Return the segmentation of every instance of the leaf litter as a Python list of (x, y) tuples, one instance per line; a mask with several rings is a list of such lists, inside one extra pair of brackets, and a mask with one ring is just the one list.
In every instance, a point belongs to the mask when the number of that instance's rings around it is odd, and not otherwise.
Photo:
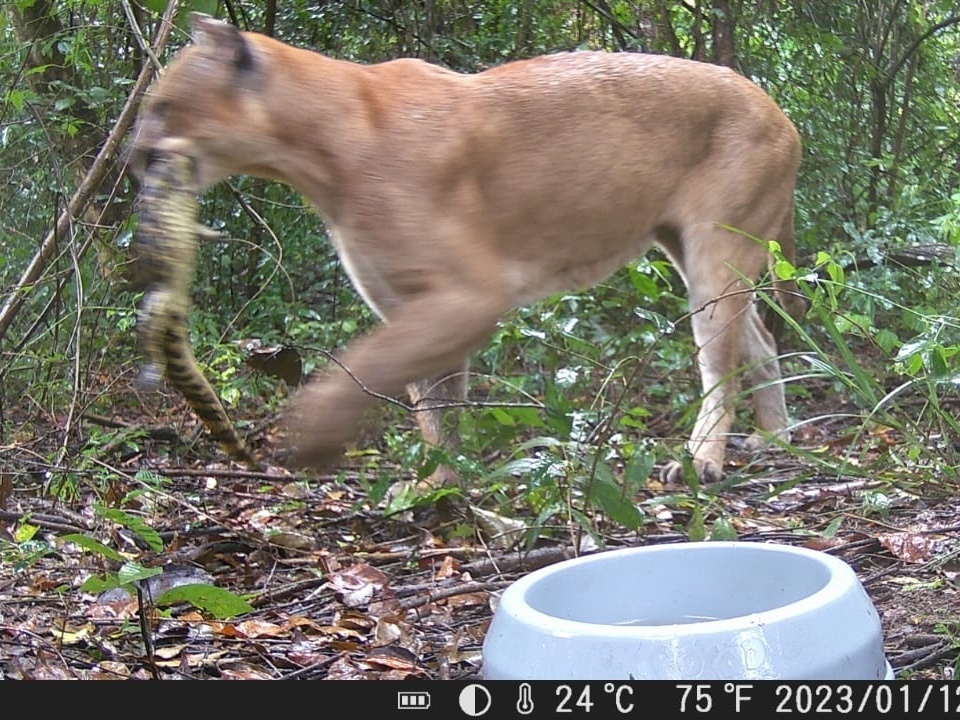
[[(901, 678), (952, 678), (960, 647), (958, 493), (951, 481), (905, 484), (857, 475), (820, 474), (792, 456), (775, 455), (760, 461), (732, 452), (729, 469), (738, 481), (694, 497), (687, 489), (665, 488), (653, 473), (634, 499), (646, 519), (639, 532), (628, 532), (601, 515), (594, 515), (595, 537), (555, 520), (530, 548), (524, 544), (532, 521), (519, 501), (515, 518), (484, 505), (479, 492), (452, 512), (386, 514), (369, 504), (361, 471), (347, 466), (335, 476), (299, 478), (277, 466), (258, 473), (194, 459), (187, 467), (162, 456), (139, 458), (136, 466), (115, 468), (107, 496), (125, 499), (123, 514), (96, 509), (105, 493), (81, 485), (72, 500), (43, 495), (40, 481), (25, 473), (5, 492), (0, 522), (0, 677), (13, 678), (467, 679), (481, 676), (483, 639), (500, 594), (513, 581), (532, 570), (596, 549), (684, 541), (695, 537), (802, 545), (838, 555), (856, 569), (883, 621), (887, 656)], [(91, 589), (120, 575), (125, 566), (141, 591)], [(146, 542), (132, 515), (157, 534)]]

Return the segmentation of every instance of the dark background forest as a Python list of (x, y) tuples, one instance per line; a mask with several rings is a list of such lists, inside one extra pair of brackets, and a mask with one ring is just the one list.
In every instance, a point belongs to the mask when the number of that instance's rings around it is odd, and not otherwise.
[[(767, 0), (343, 0), (291, 1), (13, 0), (0, 11), (0, 507), (0, 567), (22, 574), (58, 552), (56, 513), (72, 513), (84, 552), (112, 566), (118, 526), (139, 535), (162, 523), (147, 510), (142, 495), (188, 475), (267, 482), (230, 469), (176, 393), (137, 390), (136, 291), (128, 281), (126, 252), (136, 227), (136, 182), (126, 173), (123, 150), (138, 104), (159, 66), (187, 42), (188, 13), (196, 9), (302, 47), (362, 63), (415, 56), (465, 73), (548, 52), (587, 49), (660, 53), (728, 65), (766, 89), (796, 125), (805, 145), (796, 198), (798, 260), (793, 272), (811, 301), (807, 318), (782, 328), (781, 349), (795, 439), (769, 459), (734, 454), (721, 488), (661, 488), (655, 468), (681, 455), (700, 395), (682, 283), (665, 259), (653, 252), (588, 292), (554, 297), (506, 317), (473, 366), (470, 398), (479, 402), (459, 420), (464, 443), (457, 457), (441, 457), (421, 443), (408, 412), (386, 405), (365, 424), (365, 432), (338, 474), (304, 480), (344, 488), (343, 508), (390, 513), (440, 501), (444, 492), (417, 498), (388, 496), (393, 481), (427, 476), (440, 460), (455, 464), (481, 513), (453, 525), (446, 543), (492, 521), (505, 534), (518, 515), (525, 549), (569, 532), (598, 544), (659, 529), (685, 539), (742, 536), (757, 530), (726, 493), (748, 486), (763, 492), (765, 506), (802, 487), (847, 484), (841, 503), (800, 507), (780, 528), (830, 540), (863, 523), (889, 525), (898, 506), (944, 518), (960, 476), (958, 258), (960, 227), (960, 9), (954, 0), (878, 0), (771, 2)], [(375, 321), (351, 288), (317, 215), (288, 186), (237, 176), (201, 197), (201, 220), (221, 235), (202, 246), (190, 329), (197, 356), (243, 435), (268, 457), (278, 442), (273, 422), (299, 378)], [(952, 664), (956, 615), (931, 620), (937, 662)], [(953, 554), (946, 541), (920, 554), (924, 563)], [(938, 591), (954, 590), (937, 567)], [(285, 483), (303, 480), (279, 469)]]

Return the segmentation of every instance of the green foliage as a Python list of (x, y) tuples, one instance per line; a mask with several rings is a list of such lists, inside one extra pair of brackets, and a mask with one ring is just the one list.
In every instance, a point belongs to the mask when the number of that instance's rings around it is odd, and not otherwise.
[(60, 537), (60, 541), (66, 543), (72, 543), (85, 550), (94, 553), (112, 561), (123, 562), (125, 558), (122, 555), (103, 543), (88, 535), (77, 533), (71, 533)]
[(45, 556), (56, 552), (55, 546), (37, 536), (39, 527), (30, 523), (28, 517), (21, 520), (14, 528), (11, 539), (0, 538), (0, 561), (5, 564), (11, 564), (15, 572), (21, 572), (29, 569), (32, 565)]
[(130, 595), (135, 594), (135, 583), (160, 575), (162, 572), (162, 568), (146, 568), (135, 562), (125, 562), (117, 572), (106, 572), (102, 576), (92, 575), (86, 578), (81, 586), (82, 591), (92, 593), (104, 593), (112, 590), (123, 589)]
[(163, 548), (163, 543), (156, 531), (140, 517), (119, 509), (99, 506), (95, 508), (97, 514), (104, 519), (126, 528), (135, 535), (153, 552), (161, 552)]
[(221, 620), (232, 618), (253, 611), (253, 607), (244, 599), (228, 591), (209, 584), (191, 584), (178, 586), (164, 592), (160, 597), (156, 598), (155, 603), (158, 607), (166, 607), (186, 603), (209, 615)]
[[(960, 164), (960, 97), (953, 63), (960, 52), (955, 2), (770, 3), (734, 1), (736, 68), (770, 92), (798, 126), (805, 148), (797, 194), (798, 270), (781, 257), (776, 274), (797, 277), (811, 297), (811, 314), (800, 324), (785, 318), (787, 393), (829, 392), (857, 422), (857, 439), (846, 459), (795, 447), (796, 456), (832, 471), (949, 474), (960, 466), (953, 443), (957, 361), (956, 274), (947, 264), (905, 268), (888, 259), (890, 250), (936, 242), (960, 246)], [(401, 423), (388, 431), (365, 471), (371, 494), (386, 493), (389, 460), (426, 477), (442, 460), (505, 502), (518, 490), (545, 528), (558, 517), (587, 529), (600, 517), (640, 528), (644, 514), (633, 497), (656, 461), (679, 454), (680, 440), (659, 441), (665, 422), (676, 439), (686, 435), (699, 395), (681, 283), (663, 258), (653, 254), (585, 293), (558, 296), (506, 317), (474, 363), (473, 396), (485, 405), (461, 414), (463, 445), (456, 458), (439, 457)], [(142, 401), (128, 387), (138, 357), (133, 330), (135, 297), (124, 282), (125, 245), (130, 238), (133, 184), (116, 172), (103, 184), (91, 211), (73, 221), (41, 277), (23, 292), (26, 302), (0, 343), (0, 443), (38, 435), (34, 426), (55, 417), (63, 434), (36, 452), (50, 467), (46, 485), (61, 497), (74, 497), (84, 481), (103, 487), (111, 481), (100, 456), (122, 439), (78, 421), (85, 413)], [(12, 190), (0, 195), (0, 307), (12, 297), (17, 282), (110, 130), (145, 58), (121, 4), (108, 0), (71, 0), (62, 3), (10, 2), (0, 16), (0, 175)], [(191, 328), (199, 361), (229, 404), (263, 417), (277, 409), (286, 389), (245, 370), (236, 341), (248, 338), (300, 347), (308, 371), (376, 321), (350, 287), (320, 220), (290, 188), (253, 178), (234, 178), (201, 198), (202, 219), (224, 235), (202, 247)], [(538, 53), (576, 48), (637, 49), (712, 57), (711, 3), (524, 1), (520, 0), (294, 3), (244, 5), (240, 21), (253, 30), (272, 28), (280, 40), (366, 63), (412, 55), (467, 72)], [(693, 488), (679, 503), (692, 510), (691, 537), (729, 534), (718, 508)], [(188, 10), (217, 11), (212, 0), (184, 3), (167, 57), (187, 40), (181, 26)], [(133, 9), (144, 36), (151, 37), (164, 2)], [(893, 428), (903, 440), (882, 449), (870, 441), (878, 427)], [(8, 552), (44, 552), (25, 541)], [(25, 23), (32, 13), (41, 13), (47, 23)], [(140, 438), (126, 434), (121, 442), (135, 448)]]
[[(69, 544), (119, 567), (97, 575), (87, 576), (80, 588), (86, 592), (101, 593), (121, 588), (133, 596), (138, 586), (162, 574), (164, 569), (145, 567), (127, 554), (123, 554), (87, 533), (71, 533), (58, 538), (59, 545)], [(230, 592), (205, 583), (180, 584), (164, 591), (157, 598), (146, 598), (159, 607), (186, 603), (219, 619), (228, 618), (251, 611), (252, 607), (243, 599)], [(162, 553), (164, 545), (157, 531), (139, 515), (117, 508), (96, 505), (93, 510), (103, 520), (124, 528), (153, 553)], [(51, 548), (30, 547), (33, 533), (26, 533), (18, 543), (18, 555), (13, 561), (20, 566), (27, 567), (44, 553), (52, 552)], [(124, 503), (141, 497), (145, 491), (137, 491), (126, 496)], [(21, 529), (32, 527), (23, 522)]]
[[(957, 475), (960, 464), (960, 455), (946, 438), (955, 436), (960, 427), (945, 401), (954, 391), (957, 375), (954, 359), (960, 351), (957, 319), (934, 313), (927, 308), (914, 308), (867, 290), (849, 279), (841, 266), (826, 253), (820, 252), (815, 270), (797, 271), (784, 262), (777, 264), (782, 277), (817, 278), (810, 288), (811, 310), (803, 325), (786, 318), (805, 348), (796, 356), (809, 369), (792, 380), (822, 379), (831, 382), (834, 394), (848, 399), (861, 418), (855, 434), (865, 442), (851, 443), (851, 451), (858, 448), (863, 457), (804, 454), (807, 461), (825, 466), (823, 470), (851, 474), (883, 472), (898, 478), (904, 473)], [(875, 375), (863, 361), (865, 355), (874, 355), (900, 375), (900, 380), (891, 390), (892, 377)], [(899, 434), (899, 443), (878, 454), (877, 444), (868, 440), (877, 429), (890, 429)], [(903, 341), (891, 330), (879, 326), (882, 317), (898, 316), (903, 330), (917, 333)], [(870, 308), (870, 312), (857, 312), (857, 308)], [(819, 418), (809, 418), (805, 422), (816, 422)]]
[[(590, 426), (598, 416), (576, 410), (568, 398), (558, 391), (555, 384), (547, 384), (542, 417), (537, 424), (551, 434), (537, 436), (520, 443), (513, 452), (514, 457), (485, 477), (485, 483), (495, 489), (509, 490), (508, 497), (519, 489), (526, 504), (534, 510), (537, 519), (531, 535), (531, 541), (556, 518), (567, 518), (591, 535), (597, 533), (593, 515), (597, 511), (624, 528), (637, 530), (643, 526), (644, 516), (633, 500), (648, 478), (655, 462), (655, 456), (645, 445), (623, 442), (621, 436), (608, 436), (605, 442), (597, 443)], [(611, 417), (602, 422), (614, 422)]]

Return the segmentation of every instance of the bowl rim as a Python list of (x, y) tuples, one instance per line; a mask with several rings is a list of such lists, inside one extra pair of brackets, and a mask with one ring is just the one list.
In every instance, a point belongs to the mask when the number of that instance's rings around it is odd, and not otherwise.
[[(613, 635), (625, 640), (735, 633), (809, 615), (839, 601), (852, 590), (862, 592), (859, 580), (851, 566), (841, 559), (819, 550), (762, 541), (693, 541), (607, 550), (563, 561), (534, 571), (514, 582), (502, 594), (498, 611), (510, 614), (517, 621), (550, 635), (591, 636), (609, 638)], [(527, 602), (527, 595), (533, 585), (572, 568), (600, 562), (615, 562), (619, 557), (628, 560), (633, 556), (671, 553), (730, 552), (743, 553), (771, 553), (813, 560), (825, 566), (828, 572), (827, 582), (818, 590), (800, 599), (766, 610), (731, 617), (698, 622), (657, 625), (615, 625), (568, 619), (548, 614), (534, 608)]]

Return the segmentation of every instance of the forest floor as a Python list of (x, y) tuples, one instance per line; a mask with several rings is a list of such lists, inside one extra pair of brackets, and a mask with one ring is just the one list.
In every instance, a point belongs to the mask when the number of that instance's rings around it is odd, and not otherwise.
[[(575, 530), (553, 525), (530, 549), (499, 546), (471, 508), (483, 499), (468, 492), (448, 508), (387, 515), (368, 503), (363, 473), (347, 466), (334, 476), (296, 475), (275, 464), (258, 473), (187, 451), (176, 458), (162, 442), (141, 443), (135, 453), (98, 446), (98, 460), (79, 472), (50, 473), (37, 461), (59, 430), (53, 422), (49, 428), (32, 428), (28, 442), (0, 447), (0, 678), (154, 678), (467, 679), (482, 675), (482, 643), (499, 594), (523, 573), (591, 550)], [(853, 566), (882, 618), (887, 657), (899, 679), (951, 679), (960, 654), (960, 596), (957, 589), (960, 494), (948, 480), (911, 483), (814, 472), (799, 453), (775, 453), (758, 462), (731, 449), (727, 470), (737, 480), (710, 499), (703, 512), (725, 518), (739, 540), (802, 545), (834, 554)], [(628, 532), (603, 519), (595, 520), (605, 549), (687, 541), (691, 505), (656, 501), (671, 496), (654, 474), (638, 498), (647, 519), (641, 531)], [(851, 442), (872, 443), (878, 453), (897, 442), (888, 429), (852, 441), (848, 427), (814, 422), (795, 439), (807, 451), (844, 453)], [(152, 602), (167, 588), (183, 583), (209, 583), (225, 593), (159, 608)], [(141, 598), (95, 585), (117, 575), (131, 580), (129, 561), (165, 572), (141, 583)], [(131, 412), (111, 420), (118, 427), (157, 422)], [(530, 513), (517, 498), (515, 519), (531, 521)], [(816, 416), (816, 400), (803, 411)]]

